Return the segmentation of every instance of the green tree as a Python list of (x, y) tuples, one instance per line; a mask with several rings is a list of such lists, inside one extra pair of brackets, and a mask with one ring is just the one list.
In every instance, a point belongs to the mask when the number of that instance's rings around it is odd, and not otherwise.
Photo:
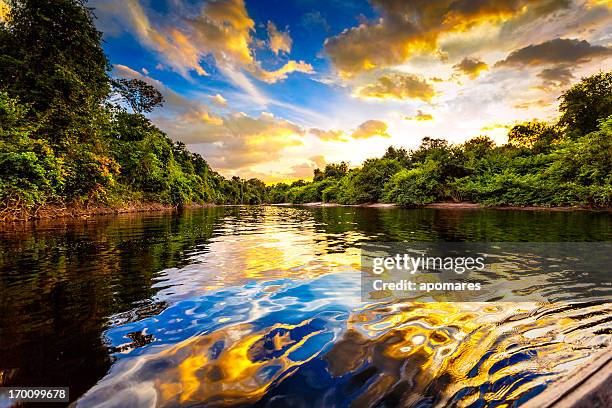
[(30, 118), (39, 118), (45, 123), (36, 131), (55, 144), (65, 146), (71, 142), (92, 140), (99, 136), (99, 120), (104, 120), (101, 107), (109, 92), (107, 71), (109, 65), (101, 46), (101, 34), (94, 26), (92, 13), (83, 0), (16, 0), (11, 2), (8, 23), (0, 25), (0, 88), (5, 89), (12, 97), (19, 96), (22, 102), (31, 106)]
[(129, 105), (133, 112), (139, 114), (151, 112), (155, 107), (163, 106), (164, 99), (161, 93), (153, 86), (139, 79), (134, 79), (116, 78), (111, 80), (112, 90), (124, 101)]
[(551, 144), (558, 140), (561, 135), (557, 127), (541, 121), (534, 120), (513, 126), (508, 135), (508, 143), (514, 146), (527, 148), (531, 150), (536, 154), (550, 149)]
[(568, 130), (577, 132), (579, 136), (597, 130), (598, 126), (598, 120), (606, 118), (612, 114), (612, 72), (601, 72), (583, 79), (563, 93), (560, 97), (561, 102), (559, 108), (561, 115), (559, 122), (560, 125), (567, 126)]

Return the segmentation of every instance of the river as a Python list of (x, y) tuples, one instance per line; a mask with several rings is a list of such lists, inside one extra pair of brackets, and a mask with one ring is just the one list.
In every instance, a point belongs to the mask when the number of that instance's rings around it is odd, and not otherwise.
[(318, 208), (257, 206), (251, 207), (217, 207), (173, 213), (132, 214), (5, 225), (0, 230), (0, 385), (69, 386), (71, 400), (82, 406), (271, 406), (275, 407), (378, 406), (463, 406), (480, 407), (525, 402), (609, 343), (612, 331), (612, 301), (552, 303), (364, 302), (360, 295), (360, 247), (369, 242), (612, 241), (612, 212), (585, 212), (359, 208), (348, 207)]

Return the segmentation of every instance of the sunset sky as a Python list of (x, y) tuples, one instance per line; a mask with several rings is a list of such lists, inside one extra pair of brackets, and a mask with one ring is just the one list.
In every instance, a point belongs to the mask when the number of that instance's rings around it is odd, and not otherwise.
[(560, 92), (581, 77), (612, 67), (612, 2), (608, 0), (403, 0), (346, 1), (272, 0), (260, 1), (90, 0), (116, 76), (144, 79), (157, 87), (165, 95), (165, 106), (149, 115), (172, 139), (184, 141), (191, 150), (202, 154), (215, 170), (226, 176), (257, 177), (269, 182), (311, 177), (313, 169), (342, 159), (355, 166), (368, 157), (380, 156), (390, 144), (414, 149), (425, 135), (459, 142), (485, 133), (501, 144), (506, 140), (507, 127), (522, 119), (554, 119)]

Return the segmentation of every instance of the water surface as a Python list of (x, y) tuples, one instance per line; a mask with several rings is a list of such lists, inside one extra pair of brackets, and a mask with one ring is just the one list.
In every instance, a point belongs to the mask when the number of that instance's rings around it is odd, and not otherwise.
[(262, 207), (227, 207), (188, 211), (177, 214), (160, 213), (8, 225), (0, 229), (0, 385), (69, 386), (72, 399), (80, 406), (248, 406), (473, 406), (496, 406), (511, 400), (516, 406), (532, 397), (576, 365), (581, 364), (611, 341), (612, 304), (608, 302), (520, 303), (434, 303), (362, 302), (359, 281), (360, 246), (371, 241), (466, 241), (611, 241), (611, 213), (471, 210)]

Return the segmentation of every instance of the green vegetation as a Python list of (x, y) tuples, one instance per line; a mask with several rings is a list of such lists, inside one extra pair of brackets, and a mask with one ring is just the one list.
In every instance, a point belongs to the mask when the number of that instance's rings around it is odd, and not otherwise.
[(21, 0), (12, 2), (7, 22), (0, 22), (0, 175), (0, 210), (2, 215), (29, 212), (46, 205), (69, 205), (84, 206), (97, 205), (118, 206), (131, 203), (158, 203), (178, 206), (195, 203), (262, 203), (267, 193), (265, 185), (259, 180), (226, 179), (213, 171), (201, 156), (187, 151), (184, 144), (173, 141), (142, 115), (163, 104), (163, 98), (157, 90), (143, 81), (108, 77), (109, 63), (100, 45), (101, 35), (94, 26), (91, 13), (84, 1), (64, 0)]
[(177, 206), (210, 203), (230, 204), (299, 203), (321, 201), (349, 204), (384, 202), (410, 206), (440, 201), (470, 201), (493, 205), (568, 205), (611, 206), (612, 199), (612, 73), (600, 73), (585, 79), (561, 95), (559, 123), (531, 122), (515, 126), (510, 132), (508, 145), (496, 146), (487, 137), (478, 137), (459, 146), (449, 145), (445, 140), (425, 138), (416, 151), (390, 147), (382, 158), (368, 159), (360, 169), (349, 169), (347, 163), (329, 164), (323, 169), (315, 170), (312, 182), (300, 181), (267, 186), (260, 180), (226, 179), (214, 171), (200, 155), (189, 152), (183, 143), (173, 141), (143, 115), (163, 104), (163, 97), (155, 88), (143, 81), (109, 77), (109, 63), (101, 47), (101, 34), (95, 28), (91, 11), (82, 0), (12, 0), (7, 20), (0, 23), (0, 219), (19, 213), (29, 214), (44, 206), (118, 206), (136, 203), (158, 203)]
[[(496, 146), (488, 137), (480, 136), (459, 145), (451, 145), (445, 140), (424, 138), (420, 147), (413, 151), (389, 147), (383, 158), (367, 159), (361, 168), (348, 170), (346, 163), (327, 165), (325, 170), (315, 170), (312, 182), (297, 181), (291, 185), (279, 184), (273, 187), (269, 197), (274, 202), (291, 202), (298, 203), (323, 201), (344, 204), (353, 204), (381, 202), (412, 206), (444, 201), (466, 201), (492, 205), (537, 206), (575, 206), (612, 207), (612, 72), (601, 72), (581, 81), (561, 95), (559, 123), (533, 121), (516, 125), (509, 132), (508, 145)], [(343, 168), (343, 172), (331, 171), (339, 167)]]

